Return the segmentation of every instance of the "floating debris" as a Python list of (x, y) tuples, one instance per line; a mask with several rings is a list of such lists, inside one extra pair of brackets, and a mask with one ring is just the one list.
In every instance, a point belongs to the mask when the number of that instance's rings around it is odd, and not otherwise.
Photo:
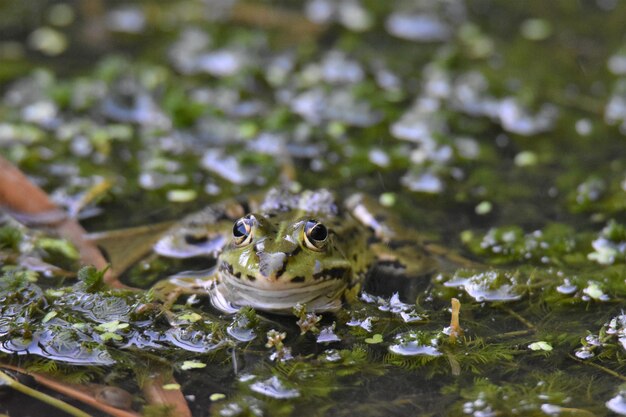
[(305, 10), (307, 18), (312, 21), (319, 24), (327, 24), (334, 21), (341, 24), (350, 30), (357, 32), (361, 32), (370, 29), (373, 24), (373, 18), (368, 10), (363, 6), (359, 0), (345, 0), (337, 2), (326, 0), (310, 0), (306, 3)]
[(346, 323), (347, 326), (356, 327), (360, 327), (369, 333), (369, 332), (373, 331), (372, 330), (373, 321), (378, 319), (377, 318), (371, 317), (367, 317), (364, 319), (358, 319), (353, 317), (351, 320)]
[(225, 341), (219, 339), (216, 334), (207, 332), (202, 330), (196, 330), (190, 327), (176, 327), (169, 330), (165, 334), (165, 339), (175, 346), (190, 352), (201, 353), (208, 353), (219, 349), (225, 346)]
[(610, 355), (618, 355), (626, 353), (626, 315), (622, 314), (613, 318), (603, 325), (598, 334), (591, 334), (586, 336), (582, 341), (582, 347), (576, 350), (575, 355), (581, 359), (589, 359), (595, 357), (604, 350), (608, 351)]
[(605, 404), (608, 409), (617, 414), (626, 416), (626, 389), (622, 388), (616, 396), (606, 402)]
[(558, 292), (565, 295), (569, 295), (573, 294), (578, 290), (578, 286), (573, 284), (569, 278), (564, 278), (562, 284), (556, 287), (557, 292)]
[(519, 277), (519, 273), (504, 271), (498, 271), (494, 270), (475, 273), (471, 271), (465, 271), (461, 270), (456, 272), (450, 280), (444, 282), (444, 286), (449, 287), (462, 288), (470, 296), (479, 302), (487, 301), (492, 302), (498, 301), (502, 302), (519, 300), (523, 296), (523, 291), (520, 287)]
[(246, 60), (243, 54), (240, 53), (233, 50), (223, 49), (199, 55), (196, 59), (192, 72), (204, 72), (219, 77), (225, 77), (234, 75), (240, 72), (246, 65)]
[(277, 376), (273, 376), (265, 381), (258, 381), (250, 385), (251, 390), (260, 394), (276, 399), (291, 399), (300, 397), (300, 392), (296, 389), (289, 389)]
[(146, 26), (146, 17), (142, 9), (138, 7), (127, 6), (115, 9), (107, 13), (105, 21), (107, 27), (110, 31), (135, 34), (143, 32)]
[(331, 325), (322, 327), (317, 337), (317, 343), (329, 343), (338, 342), (342, 339), (334, 332), (336, 324), (334, 323)]
[(235, 156), (225, 154), (225, 152), (219, 149), (209, 149), (204, 154), (201, 161), (201, 165), (207, 170), (216, 174), (234, 184), (242, 185), (251, 183), (255, 178), (253, 171), (254, 170), (243, 168)]
[(440, 356), (442, 353), (437, 349), (438, 343), (438, 336), (429, 333), (417, 331), (412, 331), (395, 336), (394, 343), (389, 346), (389, 351), (395, 354), (406, 356), (416, 356), (420, 355), (429, 356)]
[(436, 15), (426, 14), (416, 14), (392, 13), (387, 19), (385, 23), (385, 27), (390, 34), (403, 39), (422, 42), (429, 42), (444, 41), (451, 37), (453, 32), (450, 26)]
[(337, 88), (330, 92), (327, 92), (320, 88), (313, 88), (313, 89), (305, 91), (294, 97), (289, 103), (293, 112), (301, 116), (308, 122), (314, 125), (329, 121), (340, 121), (352, 126), (367, 127), (377, 123), (380, 119), (380, 115), (372, 110), (368, 102), (361, 100), (357, 100), (352, 93), (348, 90)]
[(550, 22), (544, 19), (532, 18), (533, 19), (528, 19), (522, 22), (520, 29), (522, 36), (530, 40), (535, 41), (539, 41), (547, 39), (552, 33), (552, 28)]
[(607, 65), (609, 69), (613, 74), (618, 75), (626, 75), (626, 45), (613, 55), (609, 59)]
[(400, 181), (405, 187), (411, 191), (418, 192), (436, 194), (441, 193), (444, 189), (444, 184), (442, 180), (432, 172), (414, 173), (416, 172), (409, 172), (403, 176)]
[(43, 26), (32, 32), (28, 38), (28, 45), (33, 49), (50, 56), (55, 56), (65, 52), (69, 44), (67, 36), (63, 33), (55, 29)]
[(595, 251), (588, 254), (588, 259), (603, 265), (610, 265), (618, 262), (622, 262), (626, 261), (626, 228), (612, 219), (601, 232), (599, 237), (592, 242), (592, 246)]

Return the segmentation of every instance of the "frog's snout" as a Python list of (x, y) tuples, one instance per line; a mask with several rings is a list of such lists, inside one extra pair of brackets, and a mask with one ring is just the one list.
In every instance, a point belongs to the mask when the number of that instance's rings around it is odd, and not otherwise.
[(287, 254), (283, 252), (268, 253), (264, 252), (256, 252), (259, 259), (259, 271), (262, 276), (270, 280), (274, 280), (280, 277), (280, 275), (284, 272), (286, 264), (287, 258)]

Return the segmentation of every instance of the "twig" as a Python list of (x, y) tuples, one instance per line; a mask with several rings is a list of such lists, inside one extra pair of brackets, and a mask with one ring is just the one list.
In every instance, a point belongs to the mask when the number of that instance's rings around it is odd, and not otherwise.
[(500, 308), (515, 318), (523, 324), (529, 329), (534, 331), (537, 329), (536, 328), (532, 323), (522, 316), (508, 307), (503, 306), (499, 306)]
[(568, 356), (572, 359), (582, 364), (597, 368), (598, 369), (608, 374), (621, 380), (626, 382), (626, 376), (623, 375), (618, 373), (617, 372), (596, 363), (587, 361), (584, 361), (578, 358), (573, 355), (569, 354)]
[(65, 412), (75, 417), (91, 417), (90, 415), (73, 406), (62, 401), (54, 398), (48, 395), (35, 390), (17, 381), (0, 370), (0, 385), (5, 384), (14, 389), (33, 398)]
[[(60, 235), (73, 243), (77, 248), (80, 254), (81, 261), (86, 264), (90, 264), (99, 269), (104, 269), (108, 263), (94, 244), (85, 238), (86, 232), (78, 222), (64, 214), (61, 209), (52, 202), (44, 191), (34, 184), (17, 168), (0, 156), (0, 207), (4, 206), (19, 216), (26, 218), (43, 220), (47, 218), (51, 220), (44, 225), (55, 229)], [(117, 278), (112, 269), (109, 269), (104, 277), (105, 283), (113, 287), (126, 288)]]
[(460, 318), (459, 320), (460, 314), (461, 304), (458, 299), (452, 297), (451, 302), (451, 310), (450, 333), (449, 338), (452, 343), (456, 342), (457, 337), (461, 336), (463, 332), (460, 323)]
[(69, 384), (39, 373), (29, 371), (20, 367), (4, 364), (0, 364), (0, 368), (9, 369), (30, 376), (38, 383), (54, 391), (79, 401), (85, 404), (100, 410), (114, 417), (140, 417), (137, 413), (130, 411), (119, 409), (99, 401), (84, 388), (73, 384)]
[(490, 337), (489, 337), (485, 340), (501, 339), (505, 338), (523, 336), (533, 334), (535, 331), (535, 329), (528, 329), (526, 330), (522, 330), (514, 331), (503, 333)]

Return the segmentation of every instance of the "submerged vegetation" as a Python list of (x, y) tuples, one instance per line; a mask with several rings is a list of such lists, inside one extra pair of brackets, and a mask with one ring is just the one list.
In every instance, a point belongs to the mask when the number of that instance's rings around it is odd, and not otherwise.
[[(65, 212), (91, 232), (125, 228), (107, 248), (112, 270), (82, 264), (80, 247), (44, 225), (55, 221), (8, 211), (0, 217), (0, 414), (64, 415), (91, 412), (122, 416), (385, 416), (389, 415), (552, 416), (626, 415), (626, 138), (626, 44), (622, 32), (626, 3), (597, 0), (588, 2), (429, 1), (309, 0), (301, 2), (201, 1), (120, 3), (41, 1), (35, 14), (28, 2), (0, 3), (0, 154), (28, 175)], [(287, 182), (300, 189), (325, 187), (342, 196), (358, 189), (372, 196), (441, 252), (444, 245), (476, 262), (458, 270), (452, 261), (431, 275), (403, 281), (375, 270), (360, 293), (351, 293), (343, 311), (318, 316), (297, 305), (292, 316), (279, 317), (244, 308), (234, 315), (219, 314), (201, 294), (164, 299), (151, 286), (169, 275), (212, 267), (210, 260), (173, 261), (154, 255), (139, 256), (151, 243), (144, 233), (210, 204)], [(107, 280), (122, 255), (137, 256), (116, 289)], [(82, 392), (81, 411), (66, 402)], [(28, 372), (39, 385), (22, 379)], [(24, 405), (24, 395), (38, 400)]]

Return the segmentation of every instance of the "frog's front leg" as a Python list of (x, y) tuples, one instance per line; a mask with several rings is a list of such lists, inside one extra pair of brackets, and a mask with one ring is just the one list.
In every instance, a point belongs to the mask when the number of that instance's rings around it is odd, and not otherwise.
[(217, 279), (217, 268), (214, 267), (203, 271), (194, 271), (178, 274), (162, 280), (153, 285), (150, 291), (153, 293), (155, 299), (163, 303), (166, 310), (169, 310), (180, 296), (194, 294), (205, 295), (209, 294), (211, 288), (214, 286)]

